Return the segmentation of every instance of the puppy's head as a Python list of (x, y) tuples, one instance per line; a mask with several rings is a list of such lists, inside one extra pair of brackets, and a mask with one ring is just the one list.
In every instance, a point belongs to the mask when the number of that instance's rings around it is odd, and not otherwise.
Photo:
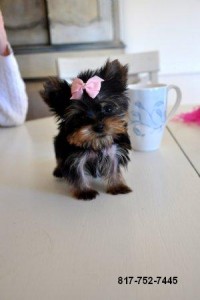
[(126, 92), (127, 86), (127, 66), (122, 66), (117, 59), (111, 62), (107, 61), (104, 67), (94, 71), (90, 70), (80, 73), (77, 77), (85, 83), (94, 76), (99, 76), (102, 80), (100, 90), (94, 99), (89, 96), (86, 90), (84, 90), (79, 100), (73, 98), (70, 85), (66, 81), (62, 81), (57, 79), (50, 79), (44, 86), (44, 91), (41, 92), (42, 97), (54, 112), (57, 117), (61, 120), (61, 127), (66, 133), (66, 137), (69, 143), (84, 148), (92, 148), (96, 150), (111, 145), (115, 137), (127, 131), (127, 121), (128, 99)]

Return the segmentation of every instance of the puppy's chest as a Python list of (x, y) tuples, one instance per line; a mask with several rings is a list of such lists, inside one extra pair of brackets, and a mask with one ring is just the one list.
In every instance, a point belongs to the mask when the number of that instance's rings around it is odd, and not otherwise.
[(106, 175), (110, 173), (111, 172), (115, 171), (115, 170), (117, 166), (117, 149), (116, 145), (112, 145), (111, 147), (103, 149), (103, 150), (96, 152), (91, 151), (88, 156), (87, 160), (87, 164), (92, 172), (94, 176)]

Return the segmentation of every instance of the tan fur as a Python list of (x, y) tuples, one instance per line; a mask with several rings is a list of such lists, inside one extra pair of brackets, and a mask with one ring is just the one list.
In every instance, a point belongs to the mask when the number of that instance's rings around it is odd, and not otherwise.
[(118, 134), (125, 133), (126, 131), (126, 129), (125, 124), (127, 123), (125, 118), (120, 118), (112, 117), (114, 118), (110, 118), (106, 119), (105, 124), (106, 128), (105, 130), (107, 134), (115, 135)]
[(93, 131), (91, 126), (85, 126), (75, 132), (67, 138), (68, 142), (77, 146), (85, 148), (90, 147), (91, 147), (95, 150), (101, 149), (103, 147), (108, 146), (112, 144), (113, 140), (111, 136), (100, 136)]
[(107, 189), (107, 193), (114, 195), (119, 194), (119, 193), (123, 194), (131, 192), (131, 190), (125, 183), (125, 181), (120, 171), (118, 173), (114, 174), (114, 176), (110, 178), (109, 177)]
[(126, 133), (127, 130), (125, 124), (127, 123), (127, 119), (126, 116), (122, 118), (113, 117), (105, 119), (103, 123), (105, 128), (104, 131), (105, 135), (102, 136), (98, 134), (93, 130), (91, 125), (85, 126), (76, 131), (72, 134), (67, 137), (68, 142), (77, 146), (87, 148), (87, 147), (91, 147), (95, 150), (101, 149), (101, 148), (106, 146), (107, 147), (111, 145), (113, 141), (113, 137), (114, 137), (118, 134)]

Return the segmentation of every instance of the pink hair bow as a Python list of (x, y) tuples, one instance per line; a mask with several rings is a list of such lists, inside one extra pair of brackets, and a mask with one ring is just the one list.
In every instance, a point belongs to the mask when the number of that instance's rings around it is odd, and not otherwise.
[(72, 97), (69, 99), (80, 99), (83, 93), (83, 90), (85, 90), (90, 97), (94, 99), (98, 94), (101, 88), (101, 82), (104, 81), (103, 79), (97, 76), (93, 76), (95, 77), (91, 77), (85, 84), (80, 78), (75, 78), (73, 82), (72, 81), (71, 89)]

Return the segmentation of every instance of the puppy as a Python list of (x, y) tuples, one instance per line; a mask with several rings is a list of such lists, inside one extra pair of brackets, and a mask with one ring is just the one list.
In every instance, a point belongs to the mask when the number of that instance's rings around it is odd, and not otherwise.
[(95, 70), (89, 70), (80, 73), (70, 86), (66, 81), (55, 78), (50, 78), (44, 85), (44, 89), (41, 93), (41, 96), (53, 112), (57, 119), (59, 132), (54, 141), (55, 152), (57, 165), (53, 173), (56, 177), (64, 177), (72, 187), (74, 197), (78, 199), (89, 200), (94, 199), (99, 193), (91, 187), (89, 180), (89, 176), (96, 177), (100, 177), (106, 181), (107, 187), (107, 193), (115, 195), (128, 193), (132, 191), (126, 184), (121, 173), (121, 167), (126, 167), (129, 161), (129, 150), (131, 150), (131, 145), (127, 129), (128, 108), (127, 83), (127, 74), (128, 70), (127, 66), (122, 66), (118, 60), (110, 61), (108, 60), (102, 68)]

